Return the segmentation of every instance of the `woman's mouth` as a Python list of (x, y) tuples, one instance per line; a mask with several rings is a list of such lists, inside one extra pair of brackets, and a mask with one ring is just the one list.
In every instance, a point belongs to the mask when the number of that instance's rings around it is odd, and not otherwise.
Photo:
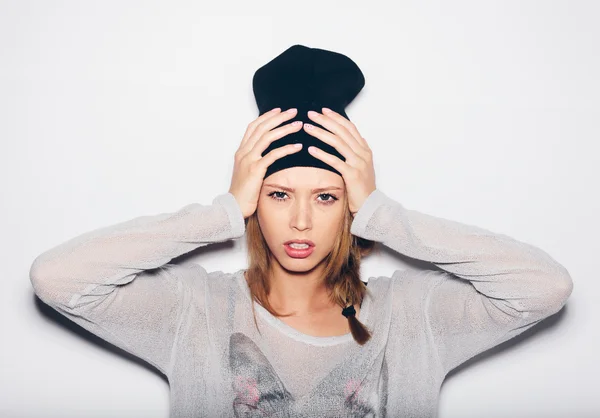
[[(305, 258), (309, 256), (314, 250), (314, 246), (307, 245), (301, 246), (303, 245), (290, 244), (284, 244), (284, 248), (289, 257), (296, 258)], [(293, 245), (297, 248), (295, 248), (290, 245)], [(300, 248), (305, 247), (307, 248)]]

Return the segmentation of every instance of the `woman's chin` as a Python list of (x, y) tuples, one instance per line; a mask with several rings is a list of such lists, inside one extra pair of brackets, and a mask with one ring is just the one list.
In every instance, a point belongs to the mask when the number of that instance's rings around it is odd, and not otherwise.
[(314, 254), (308, 257), (304, 258), (294, 258), (284, 253), (278, 260), (282, 268), (290, 272), (298, 273), (302, 273), (309, 272), (319, 265), (322, 260), (315, 261)]

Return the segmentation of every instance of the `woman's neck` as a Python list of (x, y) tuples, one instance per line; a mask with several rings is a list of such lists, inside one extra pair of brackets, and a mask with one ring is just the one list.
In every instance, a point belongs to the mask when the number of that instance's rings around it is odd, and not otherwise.
[(271, 287), (269, 295), (269, 301), (274, 308), (280, 312), (285, 313), (294, 313), (299, 316), (310, 314), (316, 314), (323, 313), (332, 309), (338, 307), (330, 301), (328, 293), (324, 283), (324, 266), (320, 264), (309, 271), (300, 273), (287, 270), (278, 265), (274, 267), (269, 278)]

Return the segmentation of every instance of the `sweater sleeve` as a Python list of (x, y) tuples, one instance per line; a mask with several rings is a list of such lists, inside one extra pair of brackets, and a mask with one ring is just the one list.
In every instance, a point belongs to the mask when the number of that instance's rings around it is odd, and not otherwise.
[[(499, 233), (407, 209), (377, 188), (367, 199), (354, 218), (350, 233), (380, 243), (408, 257), (433, 263), (440, 271), (422, 271), (414, 273), (405, 283), (410, 289), (403, 289), (399, 279), (394, 281), (394, 288), (418, 296), (423, 318), (422, 323), (430, 335), (444, 376), (451, 370), (472, 357), (518, 335), (561, 309), (572, 292), (573, 284), (568, 271), (541, 249)], [(393, 276), (399, 278), (401, 271), (397, 270)]]
[(155, 366), (168, 377), (170, 373), (173, 346), (184, 310), (191, 294), (191, 288), (203, 290), (207, 274), (202, 267), (197, 268), (167, 263), (172, 259), (202, 246), (239, 237), (246, 231), (243, 215), (233, 195), (227, 193), (215, 197), (211, 205), (190, 204), (175, 212), (139, 217), (114, 225), (87, 232), (41, 254), (34, 261), (30, 269), (30, 279), (36, 294), (40, 299), (63, 315), (94, 334)]

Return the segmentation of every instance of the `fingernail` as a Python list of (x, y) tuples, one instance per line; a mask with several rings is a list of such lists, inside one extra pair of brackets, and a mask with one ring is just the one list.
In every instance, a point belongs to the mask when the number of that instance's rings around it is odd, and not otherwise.
[(298, 109), (294, 108), (290, 108), (292, 109), (289, 109), (285, 112), (289, 113), (293, 113)]
[(302, 147), (302, 143), (297, 143), (295, 144), (294, 145), (295, 148), (300, 148)]
[(331, 109), (324, 107), (322, 108), (324, 113), (331, 113), (332, 111)]
[(313, 129), (313, 125), (309, 124), (310, 123), (306, 123), (305, 122), (304, 127), (306, 127), (306, 129)]

